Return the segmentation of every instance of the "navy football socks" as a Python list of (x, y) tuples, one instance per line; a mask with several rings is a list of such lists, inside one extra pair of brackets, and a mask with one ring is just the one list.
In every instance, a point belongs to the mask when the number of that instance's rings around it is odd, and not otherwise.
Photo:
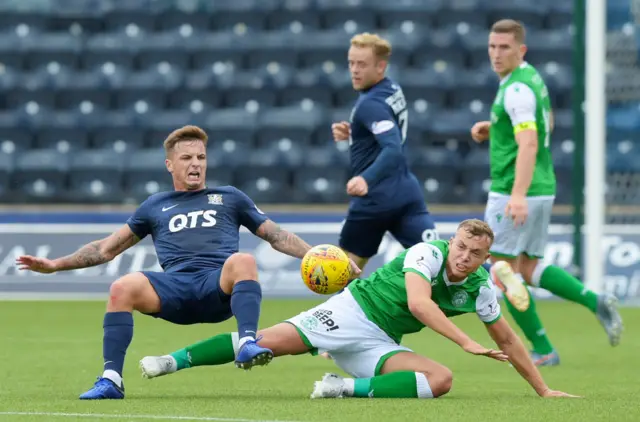
[(112, 370), (116, 372), (121, 376), (122, 374), (126, 351), (133, 337), (133, 317), (131, 312), (107, 312), (104, 317), (103, 330), (104, 328), (103, 346), (104, 370)]
[(243, 280), (234, 285), (231, 297), (231, 309), (237, 321), (238, 327), (238, 332), (240, 339), (249, 337), (255, 339), (258, 327), (260, 312), (260, 306), (262, 297), (261, 286), (257, 281), (251, 280)]

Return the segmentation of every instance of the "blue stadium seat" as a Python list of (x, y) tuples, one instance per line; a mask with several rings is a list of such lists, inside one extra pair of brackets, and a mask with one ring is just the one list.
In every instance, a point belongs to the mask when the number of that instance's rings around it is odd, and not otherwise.
[(124, 184), (127, 194), (139, 202), (143, 201), (150, 195), (159, 192), (172, 190), (173, 188), (171, 177), (165, 166), (165, 155), (164, 150), (160, 147), (147, 150), (139, 150), (134, 155), (130, 156), (124, 171)]
[(256, 167), (277, 167), (292, 168), (299, 167), (302, 163), (304, 156), (304, 145), (298, 139), (283, 138), (279, 139), (271, 139), (263, 144), (265, 145), (248, 152), (250, 164)]
[(478, 30), (484, 30), (488, 29), (490, 25), (487, 16), (484, 12), (473, 9), (453, 9), (450, 4), (449, 7), (442, 10), (436, 15), (436, 25), (442, 28), (456, 28), (462, 25), (468, 26), (469, 29)]
[(262, 107), (266, 107), (275, 106), (277, 99), (277, 92), (270, 90), (266, 90), (260, 87), (253, 88), (251, 87), (230, 87), (224, 93), (224, 104), (228, 107), (245, 107), (248, 103), (253, 102)]
[(244, 28), (255, 31), (258, 31), (266, 28), (266, 15), (262, 12), (257, 10), (255, 11), (234, 11), (216, 12), (212, 17), (212, 27), (216, 30), (230, 30), (236, 28)]
[(381, 24), (383, 28), (389, 28), (407, 22), (412, 22), (417, 25), (433, 26), (433, 21), (435, 16), (440, 13), (444, 2), (435, 0), (433, 1), (425, 2), (418, 0), (413, 1), (393, 2), (384, 1), (375, 3), (374, 8), (378, 15)]
[(575, 143), (572, 139), (561, 139), (555, 136), (551, 144), (551, 149), (554, 166), (556, 168), (573, 168), (574, 154), (576, 148)]
[(33, 148), (34, 142), (34, 137), (30, 132), (16, 128), (3, 128), (0, 131), (0, 155), (5, 156), (12, 156), (17, 152), (27, 150)]
[(571, 66), (573, 42), (572, 37), (569, 31), (565, 29), (563, 30), (547, 31), (543, 31), (527, 34), (527, 43), (529, 50), (526, 57), (528, 61), (537, 66), (544, 63), (553, 62), (567, 66)]
[(6, 203), (11, 201), (13, 196), (11, 193), (12, 187), (11, 180), (11, 176), (13, 171), (14, 163), (14, 159), (13, 154), (8, 154), (3, 151), (2, 141), (0, 139), (0, 151), (4, 152), (0, 154), (0, 201)]
[(105, 63), (111, 63), (116, 66), (128, 69), (133, 69), (134, 65), (134, 56), (132, 52), (121, 49), (104, 49), (90, 48), (83, 52), (80, 58), (80, 65), (85, 69), (89, 69), (102, 68)]
[(67, 88), (56, 91), (55, 96), (55, 102), (56, 108), (64, 109), (68, 110), (73, 109), (78, 109), (84, 104), (90, 103), (94, 106), (103, 109), (109, 109), (112, 105), (110, 92), (106, 90), (95, 89), (98, 87), (88, 88), (87, 89), (80, 87), (79, 89)]
[(347, 171), (340, 169), (333, 169), (328, 172), (326, 168), (312, 167), (314, 168), (302, 167), (295, 171), (293, 177), (293, 184), (294, 188), (293, 199), (295, 202), (306, 203), (344, 203), (348, 201), (349, 197), (346, 193)]
[(192, 68), (206, 71), (211, 73), (215, 70), (214, 65), (219, 66), (223, 64), (232, 66), (235, 69), (241, 69), (245, 67), (245, 56), (247, 53), (241, 49), (220, 49), (216, 47), (213, 51), (211, 46), (207, 47), (190, 49), (191, 59), (191, 64)]
[(91, 144), (94, 148), (102, 150), (113, 150), (122, 153), (126, 152), (128, 153), (136, 150), (142, 148), (144, 141), (144, 130), (128, 127), (126, 128), (106, 128), (93, 133)]
[(53, 150), (31, 150), (22, 153), (17, 157), (14, 174), (12, 180), (12, 186), (17, 198), (21, 200), (32, 202), (48, 202), (60, 200), (64, 192), (64, 188), (69, 161), (68, 156)]
[(36, 137), (35, 148), (56, 150), (62, 153), (67, 153), (75, 150), (87, 148), (89, 144), (88, 132), (78, 127), (72, 128), (41, 127)]
[(133, 87), (113, 92), (116, 108), (130, 110), (139, 113), (145, 113), (151, 110), (160, 110), (167, 107), (167, 95), (165, 91), (157, 88), (148, 88), (144, 87), (138, 88)]
[(190, 110), (200, 110), (204, 112), (209, 112), (219, 107), (222, 103), (222, 93), (214, 88), (210, 88), (205, 90), (189, 90), (182, 88), (180, 88), (169, 94), (168, 101), (168, 107), (173, 109)]
[(490, 186), (489, 157), (488, 147), (476, 147), (471, 150), (465, 158), (460, 174), (462, 184), (465, 188), (467, 197), (471, 203), (485, 203)]
[(485, 2), (485, 5), (488, 9), (488, 14), (490, 22), (495, 22), (501, 19), (514, 19), (523, 22), (527, 30), (532, 29), (539, 29), (544, 27), (544, 21), (547, 11), (545, 5), (538, 2), (534, 3), (528, 0), (512, 0), (501, 2)]
[(164, 31), (179, 30), (184, 26), (188, 26), (197, 31), (207, 31), (211, 29), (211, 20), (209, 14), (199, 13), (191, 13), (183, 11), (173, 10), (166, 10), (158, 15), (157, 20), (157, 28)]
[(211, 137), (211, 142), (208, 147), (208, 165), (214, 167), (224, 169), (228, 174), (234, 167), (244, 166), (249, 164), (250, 158), (248, 151), (252, 151), (252, 139), (244, 139), (238, 136), (234, 136), (231, 133), (230, 136), (217, 138)]
[(323, 111), (315, 107), (309, 109), (305, 109), (301, 107), (284, 107), (282, 108), (276, 108), (264, 111), (260, 116), (258, 136), (258, 142), (263, 145), (275, 140), (286, 138), (290, 139), (295, 142), (303, 142), (308, 143), (313, 132), (326, 120)]
[(317, 29), (321, 26), (320, 15), (311, 10), (299, 9), (297, 10), (279, 10), (268, 15), (267, 22), (267, 26), (269, 30), (281, 30), (285, 29), (293, 31), (306, 31), (310, 29)]
[(145, 32), (152, 32), (156, 27), (155, 16), (143, 10), (137, 10), (115, 10), (103, 16), (106, 31), (125, 31), (130, 30), (133, 25)]
[(155, 68), (161, 63), (167, 63), (177, 69), (185, 69), (189, 67), (190, 59), (189, 53), (184, 50), (180, 50), (172, 49), (169, 51), (170, 45), (166, 46), (142, 49), (135, 59), (136, 68), (143, 69)]
[(291, 175), (289, 170), (281, 167), (251, 167), (239, 167), (234, 171), (235, 186), (244, 192), (258, 204), (265, 203), (271, 203), (286, 202), (287, 198), (291, 198)]
[(222, 167), (214, 166), (208, 163), (207, 173), (206, 180), (206, 186), (209, 188), (233, 185), (233, 174), (229, 167)]
[(281, 91), (278, 103), (282, 106), (300, 106), (303, 101), (311, 101), (323, 107), (332, 107), (333, 103), (333, 97), (332, 92), (322, 88), (323, 87), (309, 87), (289, 86)]
[(111, 149), (105, 150), (89, 150), (79, 151), (72, 154), (68, 176), (68, 182), (69, 190), (66, 196), (69, 201), (76, 202), (114, 203), (121, 202), (123, 197), (122, 180), (122, 173), (124, 161), (124, 156)]

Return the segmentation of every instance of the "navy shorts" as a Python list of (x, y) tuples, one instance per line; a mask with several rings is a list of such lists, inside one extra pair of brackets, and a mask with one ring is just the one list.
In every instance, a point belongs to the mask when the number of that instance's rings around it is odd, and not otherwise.
[(366, 216), (349, 214), (341, 230), (339, 243), (341, 248), (361, 258), (369, 258), (377, 254), (381, 242), (386, 232), (390, 232), (393, 236), (404, 248), (408, 248), (420, 242), (438, 239), (438, 235), (432, 218), (423, 203), (415, 203), (389, 214)]
[(142, 271), (142, 273), (147, 277), (160, 298), (161, 306), (160, 312), (149, 314), (154, 317), (163, 319), (172, 323), (186, 325), (200, 323), (215, 323), (224, 321), (232, 317), (231, 306), (231, 296), (224, 293), (221, 289), (220, 284), (221, 269), (207, 270), (190, 273), (171, 273)]

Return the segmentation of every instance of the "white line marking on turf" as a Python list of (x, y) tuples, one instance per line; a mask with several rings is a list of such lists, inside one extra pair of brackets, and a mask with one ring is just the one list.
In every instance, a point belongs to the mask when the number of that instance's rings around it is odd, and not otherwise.
[(133, 414), (105, 414), (83, 413), (67, 413), (45, 412), (0, 412), (0, 415), (9, 416), (32, 416), (55, 417), (77, 417), (96, 418), (141, 419), (164, 420), (202, 421), (233, 422), (297, 422), (295, 421), (271, 420), (248, 419), (236, 418), (210, 417), (186, 416), (171, 416), (155, 415)]

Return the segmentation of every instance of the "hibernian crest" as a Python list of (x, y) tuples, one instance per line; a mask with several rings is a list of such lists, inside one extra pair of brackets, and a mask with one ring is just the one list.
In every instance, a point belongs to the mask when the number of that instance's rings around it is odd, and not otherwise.
[(221, 194), (208, 194), (208, 202), (209, 204), (218, 205), (223, 205), (223, 201), (222, 196)]
[(454, 306), (456, 307), (460, 307), (462, 306), (466, 303), (468, 299), (468, 295), (466, 291), (462, 290), (458, 290), (453, 296), (451, 301)]

